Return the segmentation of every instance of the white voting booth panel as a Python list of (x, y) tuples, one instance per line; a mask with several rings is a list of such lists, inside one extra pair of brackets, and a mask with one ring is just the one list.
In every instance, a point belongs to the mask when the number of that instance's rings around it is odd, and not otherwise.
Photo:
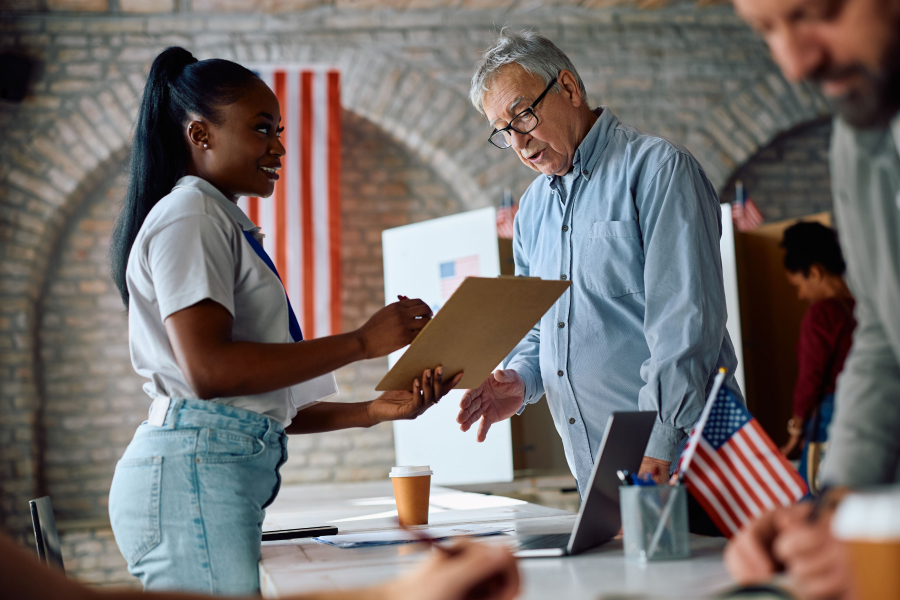
[(746, 389), (744, 377), (742, 337), (738, 293), (735, 242), (731, 203), (720, 203), (722, 214), (722, 235), (720, 239), (720, 250), (723, 268), (724, 284), (726, 299), (726, 305), (728, 316), (726, 326), (733, 345), (738, 363), (735, 374), (736, 380), (743, 393), (746, 394)]
[[(387, 304), (396, 301), (398, 295), (423, 299), (437, 312), (465, 276), (497, 277), (500, 273), (495, 208), (487, 208), (383, 231), (383, 248), (385, 296)], [(484, 443), (477, 443), (475, 437), (477, 425), (464, 434), (456, 421), (463, 390), (452, 390), (436, 405), (415, 420), (394, 422), (394, 439), (397, 465), (430, 465), (433, 472), (432, 483), (443, 485), (511, 481), (513, 476), (512, 440), (509, 420), (492, 426)], [(390, 354), (389, 363), (392, 367), (404, 350)]]

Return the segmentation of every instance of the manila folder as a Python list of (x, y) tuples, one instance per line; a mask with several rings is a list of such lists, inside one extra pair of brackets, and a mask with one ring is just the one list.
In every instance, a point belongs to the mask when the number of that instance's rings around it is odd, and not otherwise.
[(414, 380), (421, 377), (424, 370), (443, 366), (443, 381), (447, 381), (463, 370), (465, 375), (455, 388), (471, 389), (481, 384), (536, 324), (570, 285), (569, 281), (519, 277), (480, 278), (468, 277), (422, 330), (402, 356), (375, 388), (379, 391), (411, 390)]

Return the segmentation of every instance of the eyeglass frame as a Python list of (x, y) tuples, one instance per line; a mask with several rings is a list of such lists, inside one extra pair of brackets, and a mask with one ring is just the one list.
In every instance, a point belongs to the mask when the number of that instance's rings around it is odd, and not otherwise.
[[(488, 139), (489, 143), (499, 149), (506, 149), (511, 147), (511, 144), (504, 147), (499, 146), (491, 140), (496, 134), (511, 130), (522, 135), (529, 133), (537, 127), (540, 121), (534, 110), (552, 88), (552, 87), (558, 83), (559, 73), (548, 85), (545, 89), (531, 105), (517, 114), (510, 120), (510, 124), (499, 130), (494, 128)], [(530, 111), (536, 122), (532, 128), (527, 131), (520, 131), (511, 126), (518, 118)]]

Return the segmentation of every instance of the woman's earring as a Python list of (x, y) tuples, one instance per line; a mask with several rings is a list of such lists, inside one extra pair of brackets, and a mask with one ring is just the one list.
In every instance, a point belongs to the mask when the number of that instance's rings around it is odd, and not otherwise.
[(206, 149), (210, 148), (209, 147), (207, 143), (204, 143), (203, 147)]

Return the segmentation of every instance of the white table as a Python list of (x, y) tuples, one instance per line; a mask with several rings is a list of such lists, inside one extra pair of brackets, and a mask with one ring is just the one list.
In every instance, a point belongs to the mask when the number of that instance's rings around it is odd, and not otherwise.
[[(720, 559), (725, 540), (692, 536), (692, 557), (688, 560), (641, 564), (624, 560), (621, 541), (612, 541), (589, 553), (573, 557), (520, 560), (523, 579), (523, 600), (559, 598), (595, 600), (624, 594), (631, 598), (708, 598), (732, 585)], [(306, 591), (354, 588), (381, 582), (407, 572), (430, 554), (421, 543), (352, 549), (342, 549), (305, 539), (263, 543), (260, 565), (261, 588), (264, 596), (273, 598)], [(396, 529), (396, 520), (390, 482), (285, 487), (267, 513), (265, 529), (335, 525), (344, 533)], [(574, 524), (575, 514), (500, 497), (465, 493), (433, 486), (430, 525), (490, 523), (515, 529), (515, 535), (570, 532)], [(506, 535), (480, 539), (482, 543), (511, 543)], [(478, 508), (465, 508), (484, 504), (495, 505)]]

